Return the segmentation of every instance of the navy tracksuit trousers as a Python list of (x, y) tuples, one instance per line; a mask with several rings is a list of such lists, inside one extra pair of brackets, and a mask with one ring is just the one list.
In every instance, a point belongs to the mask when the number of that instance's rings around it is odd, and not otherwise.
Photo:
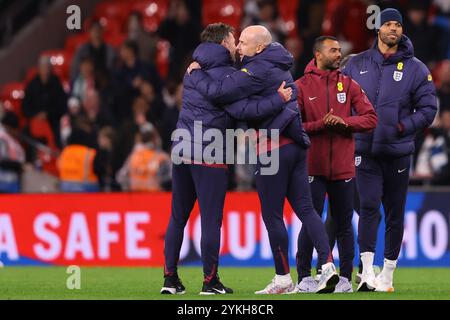
[(404, 214), (409, 178), (410, 156), (406, 156), (398, 158), (378, 157), (371, 157), (362, 155), (360, 164), (356, 166), (357, 178), (357, 182), (360, 198), (360, 215), (358, 229), (358, 241), (361, 252), (375, 252), (379, 219), (379, 210), (381, 202), (384, 208), (386, 229), (385, 230), (385, 241), (384, 258), (391, 260), (396, 260), (399, 254), (402, 242), (404, 229)]
[(198, 199), (199, 203), (201, 218), (201, 256), (205, 281), (208, 282), (217, 275), (220, 245), (221, 230), (224, 204), (228, 181), (228, 171), (226, 167), (214, 167), (201, 165), (183, 164), (178, 165), (173, 165), (172, 180), (172, 209), (169, 224), (166, 232), (165, 239), (164, 253), (165, 257), (165, 275), (170, 275), (177, 272), (177, 265), (183, 240), (184, 230), (196, 200)]
[[(330, 210), (330, 205), (328, 208), (328, 213), (327, 218), (325, 222), (325, 225), (329, 239), (330, 243), (330, 248), (334, 248), (335, 243), (337, 238), (337, 227), (335, 223), (332, 218)], [(353, 208), (355, 213), (356, 212), (359, 216), (360, 208), (359, 192), (357, 187), (357, 183), (354, 183), (355, 188), (354, 189), (354, 202)], [(380, 211), (379, 210), (377, 214), (378, 224), (379, 224), (381, 220), (382, 216)], [(360, 259), (359, 262), (358, 273), (362, 273), (362, 263)], [(318, 263), (316, 268), (318, 273), (320, 272), (320, 266)]]
[(292, 208), (303, 224), (302, 230), (305, 229), (318, 253), (321, 263), (332, 261), (332, 257), (325, 228), (319, 216), (314, 209), (312, 201), (310, 188), (308, 182), (307, 157), (307, 151), (296, 144), (291, 143), (280, 147), (279, 152), (279, 170), (277, 174), (273, 175), (260, 175), (261, 164), (258, 162), (256, 174), (256, 185), (262, 209), (262, 217), (268, 232), (269, 240), (274, 260), (276, 274), (281, 275), (289, 273), (288, 254), (288, 234), (283, 219), (283, 210), (286, 197)]
[[(350, 280), (353, 270), (354, 248), (354, 236), (352, 224), (353, 210), (353, 201), (355, 184), (354, 179), (330, 181), (321, 176), (315, 176), (310, 178), (310, 183), (314, 207), (318, 214), (321, 216), (323, 212), (325, 197), (328, 193), (330, 212), (335, 225), (340, 261), (340, 275)], [(311, 275), (311, 263), (313, 251), (313, 244), (303, 227), (298, 238), (298, 263), (297, 267), (300, 280)], [(319, 267), (322, 264), (318, 263)]]

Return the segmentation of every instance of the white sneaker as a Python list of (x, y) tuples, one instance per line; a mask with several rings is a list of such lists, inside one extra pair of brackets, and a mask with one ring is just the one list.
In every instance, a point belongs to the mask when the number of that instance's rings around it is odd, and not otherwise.
[(360, 282), (358, 286), (357, 291), (366, 292), (370, 292), (375, 290), (376, 286), (376, 281), (374, 269), (373, 264), (375, 253), (367, 251), (360, 254), (360, 255), (363, 268)]
[(295, 293), (315, 293), (317, 290), (318, 285), (316, 281), (311, 276), (303, 278), (295, 287), (294, 292)]
[(387, 279), (383, 274), (384, 273), (380, 273), (376, 278), (376, 287), (375, 291), (378, 292), (394, 292), (394, 289), (392, 280)]
[(335, 293), (352, 293), (353, 291), (352, 284), (347, 278), (343, 277), (339, 277), (339, 281), (335, 288)]
[(339, 277), (336, 271), (335, 265), (331, 262), (330, 262), (323, 265), (322, 266), (322, 271), (321, 275), (320, 280), (317, 287), (316, 293), (330, 293), (334, 292), (336, 285), (339, 281)]
[[(362, 273), (357, 273), (355, 277), (355, 282), (356, 284), (360, 284), (362, 276)], [(376, 276), (381, 273), (381, 269), (378, 265), (374, 265), (373, 268), (375, 275)]]
[(291, 278), (290, 279), (290, 274), (286, 281), (281, 281), (280, 276), (275, 275), (275, 276), (272, 280), (263, 290), (257, 291), (256, 290), (255, 294), (282, 294), (293, 293), (294, 289), (294, 285)]
[(369, 292), (374, 291), (377, 286), (376, 285), (376, 278), (374, 273), (373, 270), (368, 270), (367, 272), (363, 270), (363, 274), (361, 276), (361, 281), (358, 286), (357, 289), (358, 292)]

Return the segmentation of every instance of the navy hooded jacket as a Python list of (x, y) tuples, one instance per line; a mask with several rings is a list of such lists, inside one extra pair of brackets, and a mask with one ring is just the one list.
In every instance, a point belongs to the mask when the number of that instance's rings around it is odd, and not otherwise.
[[(281, 112), (269, 118), (251, 123), (251, 126), (257, 129), (278, 129), (283, 133), (305, 148), (309, 147), (310, 141), (302, 126), (301, 117), (297, 103), (297, 91), (292, 77), (289, 71), (293, 64), (293, 57), (280, 43), (272, 43), (260, 53), (250, 57), (245, 56), (242, 62), (243, 68), (231, 74), (222, 77), (220, 81), (215, 80), (204, 71), (204, 66), (201, 62), (197, 60), (203, 69), (195, 70), (190, 75), (197, 90), (217, 103), (225, 104), (234, 102), (241, 106), (246, 100), (240, 101), (239, 100), (255, 94), (261, 97), (267, 98), (271, 96), (277, 89), (284, 80), (287, 86), (291, 86), (293, 89), (292, 99), (284, 107)], [(289, 127), (289, 130), (284, 131)]]
[(385, 58), (378, 48), (378, 40), (376, 40), (372, 48), (353, 57), (342, 72), (355, 80), (365, 92), (377, 112), (378, 124), (374, 131), (367, 133), (355, 133), (356, 144), (355, 153), (364, 155), (400, 157), (412, 154), (415, 148), (414, 139), (417, 132), (429, 126), (433, 121), (437, 111), (437, 103), (435, 89), (430, 72), (424, 64), (414, 56), (413, 44), (404, 34), (399, 43), (397, 53)]
[[(221, 131), (223, 138), (227, 129), (233, 129), (236, 124), (236, 120), (244, 121), (253, 120), (260, 120), (280, 112), (286, 103), (277, 91), (278, 87), (272, 90), (268, 96), (264, 99), (259, 97), (247, 98), (242, 100), (237, 103), (229, 104), (214, 102), (196, 89), (196, 85), (193, 78), (186, 73), (183, 83), (184, 84), (182, 105), (177, 124), (177, 129), (186, 129), (190, 134), (190, 141), (183, 142), (190, 142), (193, 149), (195, 144), (202, 144), (202, 150), (212, 142), (207, 140), (198, 141), (194, 139), (194, 128), (201, 121), (202, 127), (197, 128), (202, 134), (205, 130), (212, 129), (217, 129)], [(206, 75), (216, 81), (222, 79), (236, 71), (233, 67), (230, 53), (224, 46), (214, 43), (206, 42), (199, 45), (194, 52), (193, 58), (200, 63)], [(190, 160), (205, 160), (195, 158)], [(175, 145), (181, 141), (175, 141)]]

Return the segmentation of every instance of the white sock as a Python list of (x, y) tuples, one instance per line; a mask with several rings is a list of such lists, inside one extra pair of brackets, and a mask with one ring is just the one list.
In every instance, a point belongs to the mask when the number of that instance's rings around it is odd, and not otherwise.
[(363, 267), (363, 274), (370, 274), (374, 275), (373, 265), (374, 257), (374, 253), (372, 252), (364, 252), (360, 254)]
[(289, 273), (284, 275), (280, 275), (276, 274), (275, 277), (275, 279), (276, 283), (284, 285), (291, 283), (292, 283), (292, 280), (290, 275)]
[(393, 280), (393, 274), (397, 264), (397, 260), (390, 260), (385, 258), (384, 260), (384, 264), (383, 268), (382, 273), (383, 278), (389, 282), (392, 282)]

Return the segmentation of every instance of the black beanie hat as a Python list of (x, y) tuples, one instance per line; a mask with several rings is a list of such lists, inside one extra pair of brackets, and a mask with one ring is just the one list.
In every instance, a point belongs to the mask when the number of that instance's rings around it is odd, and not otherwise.
[(389, 21), (394, 21), (399, 22), (402, 26), (403, 24), (403, 19), (401, 13), (396, 9), (392, 8), (388, 8), (380, 12), (379, 19), (380, 24), (379, 25), (379, 29), (385, 23)]

